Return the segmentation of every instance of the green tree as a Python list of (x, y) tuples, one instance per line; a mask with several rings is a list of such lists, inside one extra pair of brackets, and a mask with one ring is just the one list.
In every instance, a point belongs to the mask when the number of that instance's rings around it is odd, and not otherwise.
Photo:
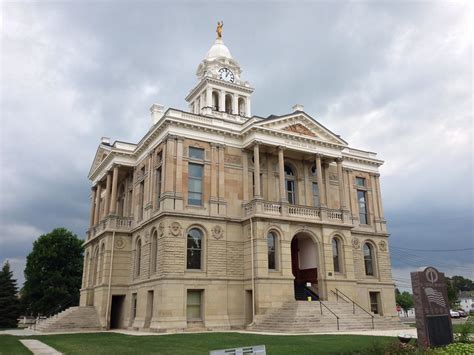
[(19, 300), (17, 296), (17, 288), (16, 281), (13, 277), (13, 275), (8, 262), (5, 262), (1, 271), (0, 272), (0, 328), (7, 328), (16, 327), (18, 322), (17, 320), (20, 314), (20, 305)]
[(459, 304), (458, 295), (459, 291), (455, 287), (452, 279), (448, 277), (446, 277), (447, 292), (449, 305), (450, 305), (450, 308), (455, 309), (459, 308)]
[(400, 292), (396, 293), (396, 302), (405, 312), (407, 315), (408, 310), (412, 308), (413, 308), (414, 303), (412, 294), (411, 294), (406, 291), (405, 291), (401, 293)]
[(465, 278), (461, 276), (454, 276), (451, 278), (453, 285), (453, 286), (456, 290), (461, 291), (470, 291), (474, 290), (474, 283), (472, 280)]
[(33, 249), (27, 257), (25, 272), (25, 282), (22, 291), (22, 299), (25, 310), (28, 314), (39, 315), (37, 314), (47, 315), (58, 312), (66, 307), (78, 304), (81, 282), (83, 259), (83, 241), (71, 232), (64, 228), (57, 228), (47, 234), (41, 235), (33, 244)]

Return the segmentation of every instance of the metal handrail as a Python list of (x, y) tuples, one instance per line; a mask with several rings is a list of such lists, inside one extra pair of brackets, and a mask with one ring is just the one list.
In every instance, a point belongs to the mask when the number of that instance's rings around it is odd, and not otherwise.
[[(341, 295), (347, 298), (353, 305), (353, 314), (355, 314), (355, 306), (359, 307), (362, 310), (370, 316), (371, 316), (372, 325), (372, 329), (375, 329), (374, 324), (374, 315), (369, 312), (353, 300), (348, 296), (341, 291), (336, 288), (336, 294), (337, 298), (339, 297), (338, 293), (341, 293)], [(334, 293), (334, 292), (332, 289), (331, 291)]]
[(335, 313), (327, 306), (319, 300), (320, 308), (321, 315), (323, 314), (322, 310), (322, 306), (323, 306), (331, 313), (336, 317), (337, 326), (337, 330), (339, 330), (339, 315), (338, 317), (336, 313)]

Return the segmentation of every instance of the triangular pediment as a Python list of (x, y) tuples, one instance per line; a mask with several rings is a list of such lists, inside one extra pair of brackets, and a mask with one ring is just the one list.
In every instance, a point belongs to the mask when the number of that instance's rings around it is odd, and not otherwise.
[(98, 148), (89, 172), (89, 175), (92, 174), (101, 163), (110, 153), (110, 147), (108, 150), (104, 145), (100, 145)]
[(329, 143), (341, 145), (347, 145), (347, 142), (315, 120), (304, 112), (298, 112), (293, 114), (282, 116), (271, 116), (256, 125), (273, 131), (275, 130), (280, 131), (283, 133), (292, 134), (298, 136), (316, 139), (322, 141)]

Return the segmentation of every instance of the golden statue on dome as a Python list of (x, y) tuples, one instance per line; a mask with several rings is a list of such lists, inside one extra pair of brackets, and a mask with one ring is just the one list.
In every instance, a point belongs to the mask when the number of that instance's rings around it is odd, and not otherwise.
[(221, 39), (222, 37), (222, 33), (223, 21), (218, 21), (217, 26), (216, 32), (217, 34), (217, 39)]

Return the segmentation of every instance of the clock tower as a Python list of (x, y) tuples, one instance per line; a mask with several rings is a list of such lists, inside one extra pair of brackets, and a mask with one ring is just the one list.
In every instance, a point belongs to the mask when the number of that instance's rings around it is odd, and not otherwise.
[(239, 64), (232, 56), (229, 50), (223, 42), (221, 34), (222, 28), (221, 23), (217, 30), (218, 36), (203, 60), (199, 65), (196, 72), (198, 82), (185, 99), (189, 104), (189, 110), (196, 114), (220, 117), (233, 120), (244, 121), (251, 116), (251, 101), (250, 97), (253, 91), (248, 82), (241, 79), (241, 73), (242, 71)]

